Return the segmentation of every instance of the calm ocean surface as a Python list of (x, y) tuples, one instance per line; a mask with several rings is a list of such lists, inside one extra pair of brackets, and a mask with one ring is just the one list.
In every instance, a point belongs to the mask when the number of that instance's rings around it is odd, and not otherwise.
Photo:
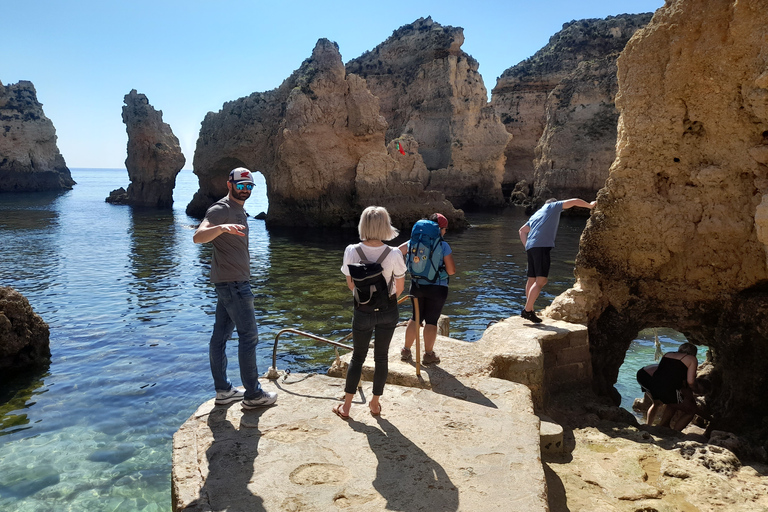
[[(191, 170), (178, 174), (173, 212), (110, 205), (104, 201), (111, 190), (129, 184), (126, 170), (72, 169), (76, 187), (66, 193), (0, 194), (0, 286), (11, 286), (26, 296), (34, 309), (50, 326), (52, 359), (49, 369), (29, 378), (0, 378), (0, 511), (170, 511), (171, 436), (201, 403), (214, 396), (207, 355), (216, 297), (208, 280), (210, 247), (192, 244), (195, 221), (183, 212), (199, 185)], [(295, 230), (266, 231), (263, 221), (250, 218), (252, 275), (261, 340), (258, 351), (259, 372), (269, 369), (275, 333), (288, 326), (338, 340), (350, 332), (352, 301), (340, 270), (344, 246), (357, 241), (356, 231)], [(516, 231), (526, 218), (521, 209), (509, 209), (502, 214), (469, 214), (472, 227), (461, 233), (448, 231), (446, 238), (454, 251), (457, 268), (444, 312), (451, 317), (451, 336), (468, 341), (478, 340), (490, 321), (518, 314), (524, 299), (526, 257)], [(539, 310), (573, 283), (573, 265), (585, 219), (562, 218), (549, 283), (536, 305)], [(278, 349), (278, 369), (296, 372), (325, 372), (334, 356), (332, 347), (285, 335)], [(628, 409), (639, 392), (633, 376), (638, 368), (653, 361), (653, 333), (645, 330), (630, 348), (617, 386)], [(245, 206), (251, 216), (268, 209), (263, 180)], [(683, 340), (675, 332), (658, 330), (665, 352)], [(229, 345), (230, 375), (237, 386), (236, 341)]]

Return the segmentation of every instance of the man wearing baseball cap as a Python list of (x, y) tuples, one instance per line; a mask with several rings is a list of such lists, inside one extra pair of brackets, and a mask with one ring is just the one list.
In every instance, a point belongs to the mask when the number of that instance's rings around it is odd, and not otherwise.
[[(230, 172), (227, 184), (228, 194), (209, 208), (192, 238), (195, 243), (213, 243), (213, 253), (210, 276), (216, 290), (218, 300), (216, 308), (214, 327), (209, 346), (209, 357), (216, 395), (215, 404), (222, 405), (242, 400), (242, 409), (250, 409), (275, 404), (277, 393), (264, 391), (259, 384), (256, 358), (256, 346), (258, 342), (258, 333), (254, 309), (254, 299), (250, 284), (250, 265), (247, 218), (243, 203), (250, 197), (254, 184), (252, 174), (247, 168), (239, 167)], [(234, 387), (227, 375), (226, 343), (236, 327), (239, 340), (238, 357), (243, 390)]]

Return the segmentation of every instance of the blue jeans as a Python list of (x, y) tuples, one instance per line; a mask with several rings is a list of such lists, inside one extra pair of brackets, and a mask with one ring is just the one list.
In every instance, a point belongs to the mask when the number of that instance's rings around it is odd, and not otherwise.
[(390, 344), (399, 316), (396, 302), (392, 307), (382, 311), (367, 313), (357, 309), (354, 311), (352, 327), (353, 331), (353, 354), (347, 372), (345, 387), (345, 393), (355, 394), (361, 376), (363, 364), (366, 358), (371, 338), (375, 327), (374, 350), (374, 365), (373, 395), (382, 396), (388, 373), (388, 353)]
[(245, 399), (253, 399), (261, 397), (263, 392), (259, 383), (256, 359), (256, 346), (258, 342), (258, 333), (254, 309), (254, 298), (248, 281), (214, 283), (218, 299), (215, 315), (215, 323), (209, 346), (210, 365), (216, 391), (227, 391), (233, 386), (227, 375), (226, 343), (236, 327), (239, 339), (238, 358), (242, 383), (245, 389)]

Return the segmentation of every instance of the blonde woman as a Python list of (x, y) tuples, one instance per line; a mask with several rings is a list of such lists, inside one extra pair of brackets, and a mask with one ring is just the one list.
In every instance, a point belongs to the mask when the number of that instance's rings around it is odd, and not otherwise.
[(384, 207), (370, 206), (363, 211), (358, 227), (361, 243), (349, 245), (345, 251), (341, 271), (346, 277), (347, 286), (354, 294), (355, 284), (350, 274), (349, 266), (363, 261), (374, 262), (379, 261), (382, 268), (382, 274), (386, 282), (388, 299), (381, 305), (375, 308), (367, 304), (361, 304), (356, 297), (352, 323), (353, 335), (353, 353), (347, 372), (344, 402), (333, 408), (333, 412), (344, 419), (349, 418), (351, 405), (367, 354), (371, 338), (374, 334), (374, 364), (373, 395), (369, 403), (370, 412), (374, 415), (379, 415), (381, 411), (380, 399), (388, 373), (388, 358), (389, 346), (399, 317), (397, 298), (403, 291), (406, 269), (405, 263), (399, 250), (384, 243), (395, 238), (400, 233), (391, 224), (390, 216)]

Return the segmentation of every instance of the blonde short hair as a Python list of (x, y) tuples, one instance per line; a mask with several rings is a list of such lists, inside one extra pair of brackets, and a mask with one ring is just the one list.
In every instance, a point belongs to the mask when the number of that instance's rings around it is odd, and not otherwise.
[(399, 231), (391, 225), (391, 220), (386, 208), (379, 206), (369, 206), (362, 212), (358, 227), (359, 236), (361, 241), (374, 240), (388, 241), (398, 236)]
[(687, 343), (683, 343), (678, 349), (677, 352), (682, 353), (689, 355), (696, 356), (697, 352), (697, 347), (693, 344), (689, 343), (685, 342)]

